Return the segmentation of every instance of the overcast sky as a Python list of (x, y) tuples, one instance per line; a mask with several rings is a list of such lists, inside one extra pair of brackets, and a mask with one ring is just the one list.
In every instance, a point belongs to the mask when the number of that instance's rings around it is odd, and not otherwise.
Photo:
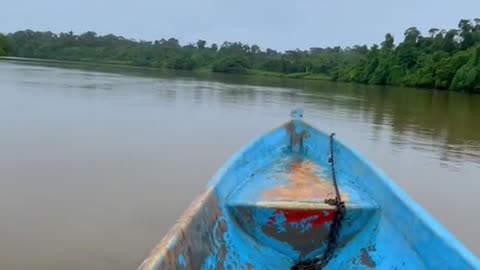
[(0, 32), (10, 32), (24, 29), (81, 32), (92, 30), (100, 34), (112, 33), (130, 38), (149, 40), (173, 37), (178, 38), (182, 44), (202, 39), (220, 44), (224, 41), (240, 41), (252, 44), (257, 44), (264, 49), (268, 47), (283, 50), (288, 49), (333, 46), (350, 46), (356, 44), (366, 44), (381, 43), (386, 32), (391, 32), (398, 39), (402, 38), (404, 30), (411, 26), (416, 26), (424, 32), (433, 27), (447, 29), (456, 27), (459, 19), (480, 17), (480, 0), (290, 0), (243, 0), (239, 1), (223, 0), (79, 0), (15, 0), (2, 2), (0, 13)]

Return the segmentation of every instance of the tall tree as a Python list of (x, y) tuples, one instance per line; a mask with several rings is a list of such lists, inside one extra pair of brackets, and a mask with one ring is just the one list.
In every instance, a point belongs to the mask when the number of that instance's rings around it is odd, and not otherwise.
[(198, 49), (202, 50), (203, 49), (204, 49), (207, 43), (205, 40), (198, 40), (196, 44)]

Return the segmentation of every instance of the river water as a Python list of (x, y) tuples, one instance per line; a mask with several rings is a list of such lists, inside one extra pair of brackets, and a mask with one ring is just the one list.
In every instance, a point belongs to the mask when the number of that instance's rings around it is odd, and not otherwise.
[(165, 73), (144, 69), (23, 63), (0, 61), (0, 269), (18, 270), (135, 269), (196, 195), (202, 192), (208, 180), (226, 159), (250, 140), (288, 120), (290, 109), (304, 107), (306, 121), (327, 132), (337, 132), (337, 137), (361, 152), (380, 167), (478, 256), (480, 252), (480, 144), (480, 96), (412, 89), (268, 78), (180, 73)]

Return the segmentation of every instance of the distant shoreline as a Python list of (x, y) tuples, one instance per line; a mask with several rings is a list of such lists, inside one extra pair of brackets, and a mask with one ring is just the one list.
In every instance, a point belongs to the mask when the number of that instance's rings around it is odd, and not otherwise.
[(6, 58), (16, 61), (31, 61), (49, 63), (66, 63), (75, 64), (82, 63), (149, 68), (153, 70), (178, 71), (185, 71), (197, 73), (220, 73), (311, 80), (325, 80), (373, 85), (385, 85), (475, 93), (480, 93), (480, 18), (473, 19), (461, 19), (456, 29), (443, 29), (433, 28), (425, 35), (415, 27), (406, 28), (403, 40), (396, 41), (392, 34), (387, 33), (381, 43), (370, 46), (364, 45), (356, 45), (352, 47), (312, 47), (306, 50), (297, 49), (282, 51), (278, 51), (252, 44), (225, 41), (221, 44), (211, 43), (200, 39), (193, 43), (182, 44), (174, 37), (150, 41), (130, 39), (112, 34), (100, 35), (92, 31), (80, 33), (24, 30), (6, 34), (0, 33), (0, 55), (17, 57)]
[(60, 64), (85, 65), (100, 65), (120, 67), (135, 68), (144, 69), (159, 70), (163, 70), (159, 68), (140, 66), (124, 64), (112, 63), (105, 62), (87, 61), (82, 61), (60, 60), (55, 59), (37, 58), (15, 57), (13, 56), (0, 56), (0, 60), (4, 60), (22, 62), (31, 62)]
[[(130, 64), (123, 64), (111, 62), (87, 61), (79, 61), (63, 60), (40, 58), (14, 57), (15, 56), (0, 56), (0, 60), (4, 60), (20, 62), (63, 64), (80, 65), (96, 65), (116, 67), (130, 68), (148, 70), (167, 71), (171, 71), (175, 72), (180, 70), (154, 67), (143, 66)], [(319, 74), (308, 73), (306, 72), (302, 73), (282, 74), (284, 73), (272, 72), (252, 69), (248, 69), (243, 73), (238, 74), (233, 72), (232, 75), (241, 75), (261, 77), (270, 77), (291, 79), (302, 80), (310, 80), (331, 81), (331, 78), (325, 75)], [(220, 72), (216, 72), (206, 69), (196, 69), (187, 72), (206, 74), (231, 74), (229, 73)]]

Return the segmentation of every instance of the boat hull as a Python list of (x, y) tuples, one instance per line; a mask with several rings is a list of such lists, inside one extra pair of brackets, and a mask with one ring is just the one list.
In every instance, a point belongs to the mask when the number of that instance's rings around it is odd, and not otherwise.
[[(229, 160), (210, 182), (207, 189), (187, 210), (175, 225), (138, 269), (142, 270), (173, 269), (289, 269), (298, 262), (322, 256), (330, 241), (329, 232), (334, 219), (334, 207), (325, 203), (325, 199), (334, 196), (332, 174), (328, 163), (330, 144), (328, 136), (300, 120), (293, 120), (264, 135), (248, 145)], [(372, 164), (338, 140), (333, 145), (336, 172), (341, 195), (346, 204), (346, 213), (334, 255), (324, 269), (480, 269), (479, 260), (424, 210)]]

